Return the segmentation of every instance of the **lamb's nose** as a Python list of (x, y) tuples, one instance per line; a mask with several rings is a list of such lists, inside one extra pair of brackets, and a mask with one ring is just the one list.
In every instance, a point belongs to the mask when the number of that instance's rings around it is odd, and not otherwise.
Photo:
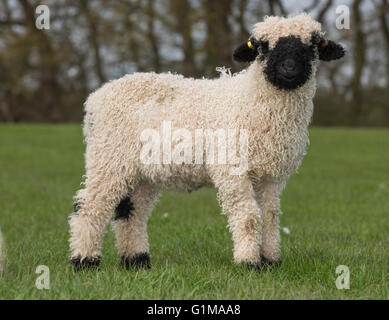
[(292, 59), (286, 59), (282, 64), (282, 68), (287, 72), (293, 72), (295, 70), (296, 66), (296, 64), (294, 60)]

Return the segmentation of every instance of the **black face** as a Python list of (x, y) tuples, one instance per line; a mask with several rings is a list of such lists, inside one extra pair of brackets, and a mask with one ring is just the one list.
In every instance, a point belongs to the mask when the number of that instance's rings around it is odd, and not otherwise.
[(320, 36), (318, 32), (313, 32), (311, 38), (310, 44), (304, 44), (299, 37), (293, 35), (279, 38), (274, 48), (270, 51), (268, 41), (251, 38), (248, 43), (241, 44), (234, 52), (233, 57), (237, 62), (253, 62), (258, 56), (261, 61), (265, 61), (266, 66), (264, 70), (265, 75), (268, 81), (281, 90), (292, 90), (304, 85), (312, 74), (312, 63), (315, 58), (315, 52), (317, 49), (318, 58), (323, 61), (330, 61), (342, 58), (345, 54), (344, 48), (340, 45), (330, 40), (326, 40)]
[(275, 47), (262, 57), (262, 59), (266, 58), (266, 66), (264, 70), (267, 80), (279, 89), (292, 90), (304, 85), (311, 75), (312, 69), (312, 62), (314, 58), (314, 47), (302, 43), (301, 39), (292, 35), (287, 37), (283, 37), (278, 40)]

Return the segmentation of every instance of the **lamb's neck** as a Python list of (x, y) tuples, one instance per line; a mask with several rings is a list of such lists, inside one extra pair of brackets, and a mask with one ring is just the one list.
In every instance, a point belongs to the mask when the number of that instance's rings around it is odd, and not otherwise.
[(248, 107), (253, 109), (256, 114), (263, 119), (272, 118), (281, 121), (292, 121), (301, 124), (302, 127), (307, 127), (312, 119), (313, 109), (313, 105), (312, 101), (316, 88), (316, 84), (313, 76), (306, 84), (300, 88), (290, 91), (285, 91), (277, 89), (265, 79), (262, 67), (259, 63), (253, 63), (248, 69), (246, 73), (242, 75), (247, 83), (247, 92), (241, 92), (245, 95)]

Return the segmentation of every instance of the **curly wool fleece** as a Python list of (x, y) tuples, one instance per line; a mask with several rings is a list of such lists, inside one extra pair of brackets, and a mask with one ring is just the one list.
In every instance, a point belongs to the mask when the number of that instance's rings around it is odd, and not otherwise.
[[(127, 219), (116, 219), (113, 224), (116, 237), (116, 247), (123, 260), (132, 262), (148, 253), (147, 219), (161, 190), (168, 189), (189, 191), (202, 186), (216, 186), (223, 213), (227, 213), (234, 244), (234, 261), (259, 265), (263, 260), (276, 262), (280, 261), (280, 243), (279, 222), (280, 208), (279, 197), (289, 176), (297, 170), (304, 155), (308, 139), (308, 126), (311, 120), (313, 109), (312, 99), (316, 88), (315, 76), (318, 57), (312, 61), (312, 72), (305, 84), (293, 91), (279, 90), (267, 81), (263, 72), (267, 62), (257, 58), (244, 72), (230, 76), (224, 74), (215, 80), (185, 78), (175, 74), (136, 73), (108, 83), (89, 96), (85, 106), (84, 132), (86, 143), (86, 174), (85, 189), (79, 191), (76, 197), (78, 210), (70, 218), (71, 231), (70, 246), (72, 259), (76, 261), (96, 261), (100, 258), (103, 234), (117, 207), (123, 199), (132, 200), (131, 213)], [(248, 171), (240, 175), (230, 175), (230, 164), (144, 164), (140, 162), (141, 134), (144, 129), (160, 130), (162, 121), (171, 121), (173, 128), (184, 128), (194, 133), (194, 129), (245, 129), (249, 131), (248, 154)], [(295, 35), (307, 44), (313, 32), (321, 33), (321, 26), (306, 13), (289, 18), (270, 17), (254, 26), (252, 37), (268, 40), (271, 49), (280, 37)]]

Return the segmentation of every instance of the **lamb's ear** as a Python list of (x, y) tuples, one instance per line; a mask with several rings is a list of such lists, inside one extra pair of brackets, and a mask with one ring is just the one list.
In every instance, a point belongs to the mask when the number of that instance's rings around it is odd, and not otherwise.
[(259, 53), (258, 52), (258, 44), (253, 41), (254, 40), (250, 40), (246, 43), (241, 44), (238, 48), (236, 48), (233, 54), (233, 59), (238, 62), (251, 62), (255, 60)]
[(345, 49), (340, 45), (330, 40), (326, 40), (322, 39), (318, 45), (319, 59), (323, 61), (329, 61), (336, 60), (342, 58), (345, 54)]

